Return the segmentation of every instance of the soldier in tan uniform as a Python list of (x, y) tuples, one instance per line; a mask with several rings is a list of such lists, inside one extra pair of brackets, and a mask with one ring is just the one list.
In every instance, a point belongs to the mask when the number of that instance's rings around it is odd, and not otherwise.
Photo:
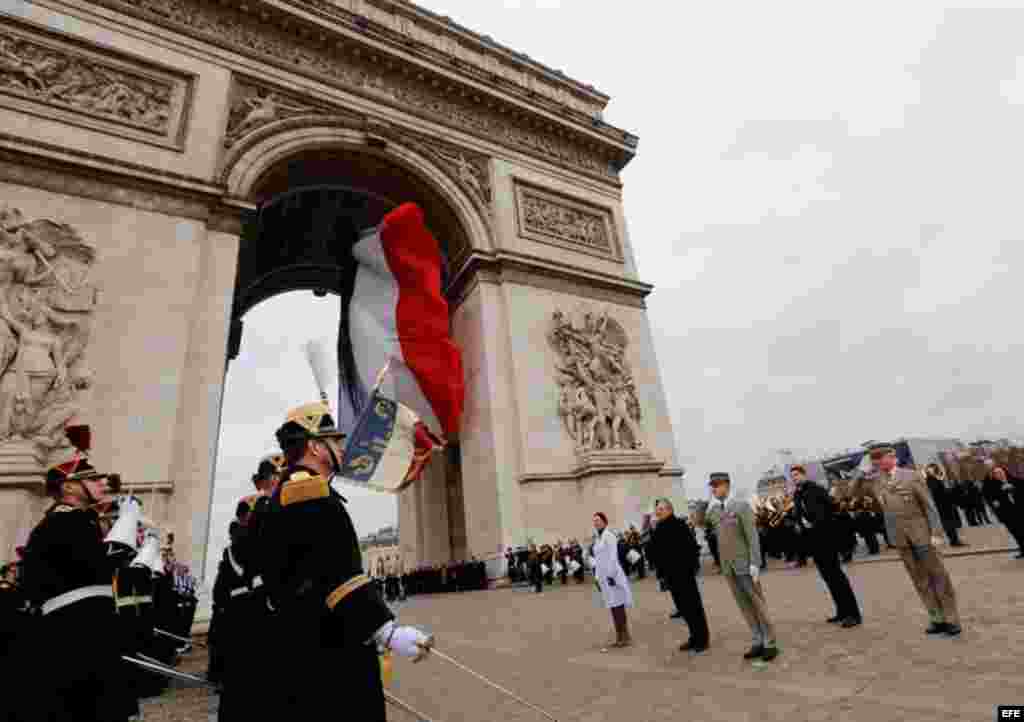
[(897, 468), (896, 452), (891, 446), (874, 447), (869, 454), (878, 472), (877, 478), (860, 481), (854, 494), (873, 497), (883, 510), (888, 535), (893, 546), (899, 549), (905, 567), (928, 613), (931, 624), (925, 632), (933, 634), (959, 635), (962, 630), (958, 613), (954, 588), (937, 547), (943, 543), (941, 521), (921, 474), (915, 470)]

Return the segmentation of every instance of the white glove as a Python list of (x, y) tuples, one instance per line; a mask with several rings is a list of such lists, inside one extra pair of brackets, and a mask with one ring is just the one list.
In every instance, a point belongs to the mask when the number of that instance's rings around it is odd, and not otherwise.
[(756, 582), (758, 580), (760, 572), (760, 568), (755, 564), (751, 564), (749, 569), (752, 580)]
[(137, 551), (137, 531), (141, 516), (141, 506), (135, 497), (119, 497), (118, 519), (106, 537), (104, 542), (115, 542), (134, 551)]
[(396, 626), (393, 622), (389, 622), (374, 635), (378, 645), (416, 662), (423, 658), (428, 652), (433, 643), (433, 636), (425, 634), (420, 630), (410, 626)]

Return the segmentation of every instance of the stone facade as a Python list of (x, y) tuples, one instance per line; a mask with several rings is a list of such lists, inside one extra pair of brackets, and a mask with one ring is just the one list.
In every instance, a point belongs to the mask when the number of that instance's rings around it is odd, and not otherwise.
[[(177, 555), (202, 576), (236, 273), (245, 216), (274, 194), (282, 165), (313, 154), (337, 158), (387, 192), (415, 198), (448, 240), (453, 335), (464, 350), (468, 393), (463, 432), (450, 453), (434, 457), (423, 480), (400, 495), (401, 552), (407, 564), (496, 555), (527, 540), (586, 535), (591, 511), (601, 509), (624, 526), (649, 507), (652, 496), (677, 492), (680, 469), (643, 300), (652, 288), (639, 280), (623, 213), (618, 173), (635, 152), (637, 138), (600, 120), (607, 96), (499, 45), (400, 0), (246, 0), (22, 0), (0, 12), (0, 202), (27, 221), (51, 224), (90, 252), (88, 285), (102, 291), (76, 312), (90, 321), (85, 335), (39, 327), (75, 340), (92, 373), (62, 406), (40, 400), (63, 386), (42, 380), (35, 405), (74, 415), (95, 426), (93, 459), (151, 496), (176, 537)], [(40, 432), (0, 435), (0, 556), (8, 555), (42, 511)], [(566, 358), (550, 340), (556, 312), (575, 319), (573, 329), (586, 330), (585, 318), (606, 318), (602, 337), (584, 341), (584, 376), (567, 386)], [(588, 431), (581, 437), (570, 432), (559, 395), (570, 386), (608, 414), (579, 416)], [(29, 276), (44, 276), (53, 257), (26, 244), (17, 259)], [(6, 321), (10, 354), (17, 354), (22, 335)], [(42, 283), (51, 299), (62, 293), (52, 273)]]

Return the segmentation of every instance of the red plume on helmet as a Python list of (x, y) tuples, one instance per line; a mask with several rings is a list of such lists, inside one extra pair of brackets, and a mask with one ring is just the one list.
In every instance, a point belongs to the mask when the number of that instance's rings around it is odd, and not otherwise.
[(46, 478), (46, 490), (51, 496), (59, 491), (64, 481), (82, 480), (101, 476), (88, 460), (87, 455), (91, 445), (91, 433), (89, 425), (74, 425), (65, 427), (65, 433), (75, 452), (71, 459), (53, 466), (48, 470)]
[(84, 455), (89, 453), (91, 446), (91, 431), (89, 425), (74, 425), (65, 427), (65, 434), (72, 446)]

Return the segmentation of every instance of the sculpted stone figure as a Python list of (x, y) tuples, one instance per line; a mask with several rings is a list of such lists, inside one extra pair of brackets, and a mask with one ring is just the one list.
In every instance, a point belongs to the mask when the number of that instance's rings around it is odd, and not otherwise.
[(558, 375), (558, 413), (578, 452), (614, 449), (638, 449), (644, 446), (640, 425), (640, 406), (625, 353), (627, 341), (624, 329), (605, 313), (585, 312), (581, 326), (577, 327), (569, 316), (561, 310), (555, 310), (547, 340), (560, 359), (556, 367)]
[(65, 423), (80, 414), (83, 394), (90, 386), (92, 373), (86, 362), (92, 315), (97, 301), (97, 289), (89, 282), (89, 271), (96, 254), (70, 226), (43, 219), (25, 222), (18, 209), (0, 209), (0, 444), (10, 440), (27, 440), (33, 443), (43, 459), (66, 444), (62, 431)]

